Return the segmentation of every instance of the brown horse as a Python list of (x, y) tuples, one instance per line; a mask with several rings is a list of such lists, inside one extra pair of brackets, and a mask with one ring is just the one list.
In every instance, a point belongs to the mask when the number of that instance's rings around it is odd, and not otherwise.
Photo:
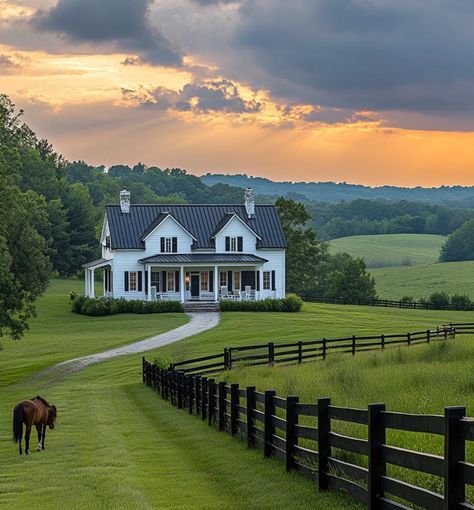
[(40, 396), (36, 396), (34, 399), (23, 401), (16, 405), (13, 412), (13, 440), (15, 443), (19, 442), (19, 454), (22, 455), (22, 450), (21, 443), (23, 431), (23, 422), (26, 426), (25, 435), (25, 454), (30, 455), (29, 444), (31, 429), (33, 425), (36, 427), (38, 435), (38, 443), (37, 452), (45, 449), (44, 445), (46, 428), (48, 425), (50, 429), (54, 429), (57, 415), (57, 410), (55, 406), (50, 404)]

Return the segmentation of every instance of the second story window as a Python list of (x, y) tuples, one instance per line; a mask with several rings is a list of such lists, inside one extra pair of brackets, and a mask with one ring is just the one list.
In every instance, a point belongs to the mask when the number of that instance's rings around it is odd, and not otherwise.
[(241, 236), (234, 237), (228, 236), (226, 236), (225, 241), (225, 251), (230, 252), (242, 252), (243, 250), (243, 237)]
[(111, 240), (110, 235), (107, 235), (105, 239), (105, 247), (109, 249), (111, 248)]
[(163, 253), (176, 253), (178, 252), (177, 245), (177, 237), (161, 237), (160, 250)]

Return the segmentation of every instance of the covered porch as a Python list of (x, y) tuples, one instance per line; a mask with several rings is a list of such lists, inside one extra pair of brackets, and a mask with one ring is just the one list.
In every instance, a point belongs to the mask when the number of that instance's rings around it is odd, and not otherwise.
[(171, 255), (159, 254), (139, 261), (144, 267), (146, 299), (150, 301), (155, 300), (178, 300), (183, 303), (188, 302), (217, 302), (224, 299), (235, 300), (258, 300), (262, 297), (260, 290), (263, 289), (263, 273), (262, 268), (266, 260), (253, 255), (239, 254), (201, 254)]
[(103, 269), (103, 291), (102, 295), (106, 297), (113, 297), (113, 281), (112, 266), (113, 260), (102, 258), (90, 262), (83, 265), (85, 276), (85, 296), (93, 298), (96, 297), (95, 284), (95, 269)]

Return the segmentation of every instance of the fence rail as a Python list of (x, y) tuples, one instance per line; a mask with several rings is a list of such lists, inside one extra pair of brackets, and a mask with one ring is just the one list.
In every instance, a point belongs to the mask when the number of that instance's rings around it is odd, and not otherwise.
[(443, 306), (436, 305), (426, 301), (410, 301), (400, 300), (378, 299), (343, 298), (326, 298), (322, 297), (308, 296), (301, 294), (302, 299), (307, 302), (348, 305), (357, 305), (381, 307), (386, 307), (408, 309), (431, 310), (469, 311), (474, 311), (474, 303), (464, 306), (450, 304)]
[[(242, 389), (236, 383), (229, 385), (204, 376), (176, 370), (163, 369), (142, 359), (143, 382), (178, 408), (195, 415), (217, 429), (242, 438), (249, 447), (260, 449), (265, 457), (275, 457), (284, 462), (287, 471), (294, 470), (315, 482), (320, 490), (341, 490), (372, 509), (390, 509), (407, 510), (413, 506), (429, 509), (474, 509), (473, 502), (466, 499), (466, 488), (474, 486), (474, 465), (466, 461), (466, 443), (474, 441), (474, 419), (468, 418), (464, 407), (446, 407), (443, 415), (425, 415), (388, 412), (383, 404), (370, 404), (366, 410), (333, 406), (329, 398), (320, 398), (316, 402), (302, 403), (297, 396), (279, 397), (273, 389), (258, 393), (253, 385)], [(390, 428), (411, 433), (435, 434), (443, 438), (444, 454), (440, 456), (424, 452), (417, 452), (389, 444), (386, 433)], [(390, 464), (443, 480), (442, 491), (436, 492), (427, 487), (414, 485), (387, 475), (387, 468)], [(363, 438), (338, 434), (333, 427), (334, 421), (356, 424), (364, 429)]]
[(254, 366), (261, 365), (298, 364), (319, 359), (324, 359), (331, 353), (345, 353), (354, 355), (358, 352), (365, 352), (378, 349), (384, 349), (404, 344), (408, 346), (423, 343), (427, 343), (437, 338), (454, 338), (456, 333), (469, 334), (474, 334), (474, 323), (449, 323), (435, 329), (403, 333), (359, 336), (354, 335), (338, 338), (325, 338), (313, 340), (281, 343), (268, 342), (270, 343), (225, 348), (222, 353), (172, 363), (169, 368), (185, 373), (207, 375), (231, 369), (237, 364), (242, 364)]

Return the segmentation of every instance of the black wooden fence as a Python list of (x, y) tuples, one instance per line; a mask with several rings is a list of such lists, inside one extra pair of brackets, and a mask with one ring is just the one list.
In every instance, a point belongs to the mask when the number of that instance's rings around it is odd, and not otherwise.
[(349, 353), (354, 355), (358, 352), (364, 352), (377, 349), (383, 349), (403, 345), (412, 345), (429, 342), (437, 338), (447, 338), (454, 337), (456, 333), (470, 334), (474, 333), (474, 323), (451, 323), (435, 329), (395, 334), (388, 334), (359, 336), (355, 335), (338, 338), (324, 338), (315, 340), (280, 343), (271, 342), (262, 344), (224, 348), (221, 353), (184, 360), (171, 364), (169, 369), (187, 373), (209, 374), (230, 369), (238, 364), (253, 365), (297, 364), (318, 359), (324, 359), (331, 353)]
[[(446, 407), (444, 415), (419, 415), (389, 412), (383, 404), (370, 404), (367, 409), (356, 409), (333, 406), (329, 398), (322, 398), (310, 403), (302, 403), (297, 396), (279, 397), (274, 390), (259, 392), (253, 386), (240, 389), (239, 384), (228, 384), (203, 376), (158, 367), (143, 359), (143, 382), (177, 407), (197, 416), (215, 428), (243, 438), (249, 447), (261, 449), (265, 457), (273, 456), (284, 462), (287, 471), (293, 470), (299, 472), (316, 483), (320, 490), (339, 489), (373, 509), (400, 510), (419, 507), (432, 510), (451, 509), (474, 509), (474, 505), (467, 500), (472, 497), (474, 482), (474, 464), (466, 462), (466, 443), (474, 441), (474, 419), (466, 417), (465, 407)], [(444, 455), (436, 455), (414, 451), (391, 445), (387, 439), (387, 431), (392, 429), (441, 436), (444, 444)], [(399, 466), (408, 470), (425, 473), (442, 482), (443, 490), (437, 491), (400, 480), (389, 474), (391, 466)], [(353, 437), (335, 432), (334, 422), (351, 423), (363, 428), (363, 438)]]
[(435, 310), (466, 311), (474, 311), (474, 303), (465, 306), (448, 304), (449, 305), (442, 306), (426, 301), (412, 301), (400, 300), (378, 299), (343, 298), (328, 298), (302, 295), (301, 296), (305, 302), (310, 302), (330, 304), (353, 305), (358, 305), (382, 307), (386, 307), (408, 309)]

